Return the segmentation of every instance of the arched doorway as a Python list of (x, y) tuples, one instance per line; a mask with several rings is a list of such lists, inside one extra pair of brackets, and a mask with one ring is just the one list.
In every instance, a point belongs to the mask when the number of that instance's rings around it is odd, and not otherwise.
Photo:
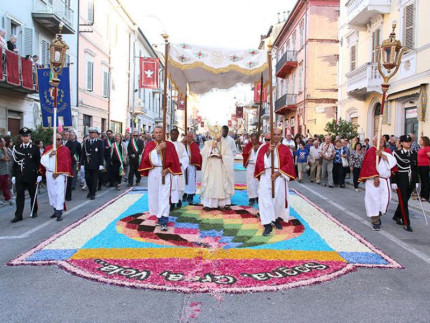
[(381, 110), (381, 103), (377, 102), (379, 103), (376, 103), (374, 110), (373, 118), (373, 122), (374, 136), (378, 135), (379, 118), (381, 118), (380, 114)]

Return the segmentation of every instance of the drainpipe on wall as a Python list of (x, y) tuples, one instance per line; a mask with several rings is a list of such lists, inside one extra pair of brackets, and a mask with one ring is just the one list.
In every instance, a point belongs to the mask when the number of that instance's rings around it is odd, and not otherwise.
[(307, 8), (305, 12), (305, 23), (304, 21), (305, 28), (304, 33), (304, 37), (305, 45), (304, 43), (305, 49), (304, 47), (305, 53), (305, 59), (303, 69), (304, 78), (303, 82), (304, 86), (304, 100), (303, 115), (302, 119), (303, 125), (303, 131), (305, 135), (306, 133), (307, 128), (305, 123), (306, 119), (305, 117), (306, 113), (306, 101), (307, 97), (306, 93), (307, 93), (306, 89), (307, 85), (306, 81), (307, 79), (307, 49), (308, 37), (307, 32), (308, 30), (307, 25), (308, 19), (307, 19), (309, 8), (309, 2), (307, 2)]

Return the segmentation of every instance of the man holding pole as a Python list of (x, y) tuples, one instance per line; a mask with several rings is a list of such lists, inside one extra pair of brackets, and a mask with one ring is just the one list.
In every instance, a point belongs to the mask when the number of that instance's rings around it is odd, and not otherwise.
[(134, 130), (133, 135), (130, 139), (127, 149), (129, 160), (129, 168), (128, 183), (128, 187), (133, 186), (134, 177), (136, 177), (136, 185), (139, 186), (141, 178), (140, 172), (138, 171), (139, 167), (140, 158), (143, 151), (144, 146), (143, 141), (139, 139), (139, 132)]
[[(373, 145), (365, 154), (358, 181), (361, 182), (365, 182), (365, 202), (366, 214), (371, 220), (372, 226), (374, 231), (379, 231), (381, 226), (381, 216), (386, 213), (391, 197), (390, 183), (391, 169), (396, 166), (396, 161), (389, 149), (383, 148), (383, 137), (379, 137), (381, 147), (379, 151), (376, 149), (378, 137), (376, 135), (373, 140)], [(376, 167), (376, 156), (379, 155), (379, 160), (378, 167)]]
[(66, 146), (62, 145), (62, 137), (60, 134), (56, 134), (56, 151), (52, 144), (46, 147), (41, 158), (41, 172), (44, 172), (46, 176), (48, 195), (50, 204), (54, 209), (54, 213), (50, 218), (55, 218), (59, 221), (61, 221), (64, 208), (66, 189), (67, 184), (68, 186), (68, 178), (72, 178), (73, 174), (70, 151)]
[(31, 200), (31, 204), (34, 208), (32, 213), (32, 217), (37, 217), (37, 212), (38, 208), (37, 201), (35, 201), (36, 189), (36, 182), (39, 183), (42, 179), (42, 175), (38, 172), (40, 160), (40, 152), (39, 148), (31, 143), (31, 131), (25, 127), (20, 130), (20, 134), (22, 143), (13, 147), (12, 156), (13, 154), (12, 183), (15, 185), (17, 194), (16, 201), (16, 210), (14, 219), (11, 220), (12, 224), (23, 220), (23, 215), (25, 200), (25, 190), (28, 190)]
[(172, 177), (182, 175), (181, 169), (177, 153), (173, 144), (164, 140), (163, 128), (160, 126), (155, 126), (153, 133), (155, 140), (148, 143), (145, 147), (139, 169), (142, 175), (148, 177), (148, 205), (150, 214), (156, 216), (162, 231), (167, 231), (167, 226), (169, 218), (171, 192), (176, 188), (172, 186), (175, 184)]
[(171, 201), (171, 208), (175, 208), (174, 207), (176, 203), (177, 208), (182, 206), (182, 197), (184, 193), (185, 189), (185, 179), (184, 175), (186, 170), (188, 166), (189, 160), (184, 144), (178, 141), (179, 133), (178, 129), (171, 129), (170, 135), (171, 141), (175, 147), (181, 167), (182, 175), (173, 177), (173, 180), (177, 182), (173, 185), (177, 188), (172, 192)]
[[(289, 222), (289, 201), (288, 181), (296, 179), (296, 173), (292, 154), (290, 148), (281, 143), (281, 129), (273, 129), (273, 139), (270, 143), (271, 138), (271, 134), (267, 133), (265, 137), (266, 144), (259, 148), (256, 161), (254, 176), (260, 181), (259, 188), (259, 201), (260, 219), (265, 229), (263, 235), (266, 236), (272, 232), (272, 223), (278, 230), (282, 230), (282, 221)], [(274, 182), (275, 198), (272, 197), (272, 182)], [(274, 154), (273, 162), (274, 172), (272, 176), (272, 167), (271, 154)]]
[(251, 133), (251, 141), (244, 147), (242, 155), (243, 157), (243, 165), (247, 171), (247, 190), (249, 201), (249, 205), (252, 207), (258, 200), (258, 180), (254, 176), (255, 168), (255, 164), (257, 156), (257, 151), (261, 144), (258, 140), (258, 137), (256, 133)]
[(196, 178), (197, 170), (201, 169), (202, 162), (202, 158), (199, 147), (194, 141), (194, 136), (193, 132), (189, 131), (183, 141), (189, 159), (189, 163), (185, 173), (186, 181), (185, 189), (185, 193), (183, 197), (183, 201), (187, 201), (189, 205), (192, 205), (194, 196), (196, 193)]

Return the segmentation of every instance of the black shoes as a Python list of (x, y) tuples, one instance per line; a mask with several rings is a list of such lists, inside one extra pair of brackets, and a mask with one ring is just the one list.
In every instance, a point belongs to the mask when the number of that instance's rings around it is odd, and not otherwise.
[(276, 228), (276, 229), (281, 230), (283, 229), (283, 227), (281, 223), (282, 219), (278, 217), (276, 220), (276, 221), (273, 222)]
[(410, 225), (406, 226), (404, 226), (404, 230), (408, 231), (409, 232), (413, 232), (413, 231)]
[(16, 217), (9, 222), (14, 223), (16, 223), (23, 220), (23, 218), (16, 218)]
[(395, 224), (402, 225), (403, 225), (403, 221), (399, 218), (395, 217), (393, 217), (393, 220), (397, 223)]
[(249, 206), (252, 207), (253, 207), (254, 203), (255, 205), (255, 200), (256, 199), (252, 198), (250, 199), (249, 200)]
[(87, 198), (89, 198), (93, 195), (92, 194), (90, 191), (87, 195)]
[(162, 231), (168, 231), (167, 225), (166, 224), (162, 224), (161, 226), (160, 224), (161, 230)]
[(57, 215), (55, 211), (50, 217), (52, 219), (57, 217)]
[(90, 200), (95, 200), (95, 196), (93, 194), (90, 198)]
[(184, 194), (182, 198), (182, 202), (187, 202), (187, 194)]
[(183, 207), (182, 206), (182, 202), (180, 199), (179, 202), (175, 205), (179, 208)]
[(263, 233), (263, 236), (267, 236), (271, 233), (273, 229), (271, 224), (267, 224), (263, 226), (265, 227), (265, 229)]

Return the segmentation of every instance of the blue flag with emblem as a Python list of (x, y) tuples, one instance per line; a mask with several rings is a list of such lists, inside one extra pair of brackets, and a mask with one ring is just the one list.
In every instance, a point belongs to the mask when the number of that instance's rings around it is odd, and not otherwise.
[[(59, 77), (60, 81), (58, 89), (57, 104), (57, 125), (61, 124), (66, 127), (72, 127), (71, 104), (69, 67), (64, 67)], [(48, 68), (37, 69), (38, 74), (39, 92), (42, 115), (42, 124), (45, 128), (53, 126), (53, 88), (49, 83), (51, 70)]]

